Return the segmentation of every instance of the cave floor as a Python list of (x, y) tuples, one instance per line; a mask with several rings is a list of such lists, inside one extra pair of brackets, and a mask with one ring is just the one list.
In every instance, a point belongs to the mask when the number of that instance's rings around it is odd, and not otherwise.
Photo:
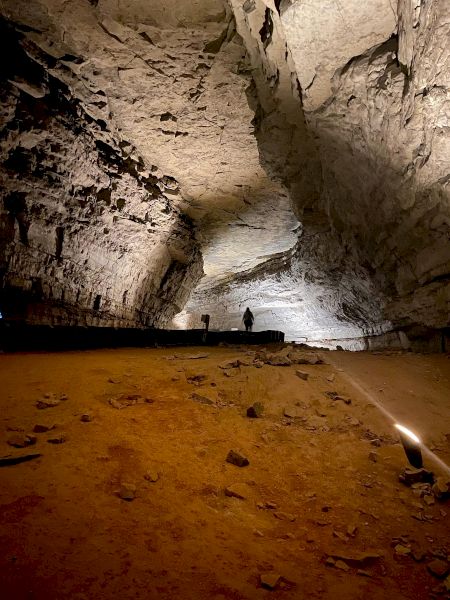
[[(389, 419), (376, 407), (377, 402), (415, 429), (441, 460), (450, 465), (450, 361), (446, 355), (384, 354), (321, 352), (326, 364), (310, 365), (219, 368), (221, 362), (237, 358), (251, 363), (253, 348), (119, 349), (54, 353), (0, 354), (0, 456), (39, 452), (40, 458), (0, 469), (0, 596), (6, 600), (173, 599), (177, 600), (279, 598), (374, 599), (425, 599), (443, 591), (444, 583), (428, 571), (433, 560), (450, 561), (450, 502), (423, 498), (397, 480), (406, 462)], [(36, 433), (37, 444), (21, 450), (8, 446), (7, 439), (32, 432), (35, 425), (57, 426), (46, 433)], [(230, 449), (242, 452), (251, 462), (242, 469), (225, 461)], [(47, 394), (68, 397), (53, 407), (38, 409), (35, 403)], [(245, 409), (257, 400), (265, 406), (262, 418), (248, 419)], [(281, 576), (274, 590), (263, 589), (260, 577), (275, 572)], [(129, 502), (117, 495), (124, 483), (136, 485), (136, 497)], [(126, 400), (139, 402), (119, 410), (109, 403), (110, 399)], [(335, 391), (352, 403), (327, 398), (326, 391)], [(229, 486), (246, 499), (226, 496), (224, 490)], [(426, 466), (438, 474), (440, 469), (427, 458)], [(306, 381), (296, 375), (297, 369), (310, 374)], [(208, 358), (187, 358), (206, 351)], [(326, 560), (329, 555), (342, 556), (345, 560)], [(64, 444), (46, 443), (63, 436)], [(92, 418), (88, 423), (80, 419), (85, 412)], [(360, 553), (379, 554), (372, 560)], [(138, 403), (146, 397), (154, 402)]]

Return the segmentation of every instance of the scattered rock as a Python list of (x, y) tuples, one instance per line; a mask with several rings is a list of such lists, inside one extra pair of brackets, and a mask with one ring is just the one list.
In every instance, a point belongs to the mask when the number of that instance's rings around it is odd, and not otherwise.
[(411, 548), (407, 546), (401, 544), (397, 544), (394, 549), (394, 550), (397, 555), (404, 556), (411, 554)]
[(36, 424), (33, 429), (33, 432), (36, 433), (44, 433), (54, 429), (55, 427), (55, 425), (53, 425), (49, 426), (40, 424)]
[(204, 374), (195, 374), (197, 375), (192, 375), (187, 377), (187, 381), (190, 383), (194, 384), (198, 384), (206, 380), (207, 378), (208, 377)]
[(339, 569), (345, 572), (347, 572), (351, 569), (350, 568), (344, 561), (340, 560), (336, 560), (334, 566)]
[(249, 465), (249, 460), (245, 457), (239, 453), (233, 450), (230, 450), (225, 461), (236, 466), (240, 467), (244, 467)]
[(62, 435), (59, 436), (54, 438), (51, 438), (47, 439), (47, 442), (51, 444), (61, 444), (65, 443), (66, 439), (66, 438)]
[(351, 567), (362, 567), (367, 566), (374, 563), (378, 561), (382, 558), (382, 555), (375, 553), (357, 553), (350, 555), (332, 554), (328, 555), (336, 561), (341, 560)]
[(298, 370), (296, 370), (296, 375), (301, 379), (306, 381), (307, 379), (308, 381), (309, 374), (305, 372)]
[(203, 395), (201, 395), (197, 393), (193, 393), (190, 395), (190, 399), (198, 403), (206, 405), (214, 405), (215, 403), (214, 401), (207, 397)]
[(127, 483), (123, 483), (120, 488), (118, 492), (118, 496), (122, 499), (128, 501), (132, 501), (136, 496), (137, 487), (133, 484)]
[(31, 445), (34, 445), (37, 441), (35, 436), (31, 436), (19, 434), (15, 434), (7, 440), (8, 445), (17, 448), (24, 448)]
[(36, 401), (36, 407), (40, 410), (58, 406), (60, 404), (60, 400), (55, 397), (46, 397), (49, 395), (44, 395), (44, 399)]
[(264, 405), (260, 402), (255, 402), (253, 405), (248, 408), (247, 409), (247, 417), (252, 418), (260, 418), (262, 415), (264, 411)]
[(285, 407), (283, 411), (283, 415), (288, 418), (300, 418), (304, 417), (304, 410), (298, 407), (294, 406), (292, 407)]
[(280, 511), (278, 511), (273, 513), (273, 514), (277, 519), (290, 522), (294, 522), (296, 520), (296, 516), (292, 514)]
[(153, 483), (158, 481), (159, 479), (159, 473), (154, 469), (149, 469), (144, 476), (144, 479), (148, 481)]
[(91, 415), (86, 413), (86, 414), (81, 415), (80, 420), (83, 422), (90, 422), (92, 421), (92, 417)]
[(137, 394), (133, 394), (131, 395), (122, 395), (114, 399), (110, 399), (109, 403), (112, 407), (120, 410), (121, 409), (139, 404), (149, 403), (153, 403), (153, 400), (149, 398), (143, 397)]
[(281, 577), (278, 573), (274, 572), (269, 572), (260, 574), (260, 580), (261, 586), (267, 589), (272, 590), (276, 588), (279, 582)]
[(448, 573), (450, 569), (450, 566), (447, 561), (436, 559), (427, 564), (427, 568), (430, 573), (435, 576), (439, 578), (445, 578)]
[(440, 500), (445, 499), (450, 496), (450, 480), (443, 477), (438, 477), (432, 487), (432, 491), (435, 497)]
[(27, 462), (36, 458), (38, 458), (42, 455), (39, 453), (32, 453), (34, 454), (18, 455), (13, 456), (9, 455), (0, 457), (0, 467), (11, 466), (22, 463), (23, 462)]
[(244, 483), (237, 483), (229, 486), (225, 488), (225, 496), (237, 498), (243, 500), (247, 499), (249, 494), (249, 486)]
[(370, 461), (375, 463), (378, 462), (378, 453), (375, 451), (370, 451), (368, 457)]

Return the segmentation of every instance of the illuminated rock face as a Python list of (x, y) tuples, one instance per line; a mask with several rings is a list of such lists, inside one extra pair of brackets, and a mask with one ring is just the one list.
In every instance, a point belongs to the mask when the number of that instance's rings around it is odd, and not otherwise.
[(290, 339), (352, 338), (415, 325), (448, 328), (450, 295), (449, 106), (450, 6), (446, 0), (414, 0), (359, 2), (353, 0), (306, 2), (298, 0), (171, 0), (163, 3), (138, 0), (2, 0), (2, 10), (9, 24), (8, 55), (22, 56), (3, 69), (1, 130), (2, 228), (0, 259), (3, 294), (17, 313), (37, 322), (164, 326), (188, 302), (173, 324), (199, 326), (199, 313), (210, 312), (212, 326), (237, 327), (247, 304), (255, 312), (257, 328), (282, 328)]

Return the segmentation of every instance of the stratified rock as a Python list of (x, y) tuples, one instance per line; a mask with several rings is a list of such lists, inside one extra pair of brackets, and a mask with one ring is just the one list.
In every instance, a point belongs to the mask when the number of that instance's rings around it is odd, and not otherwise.
[(226, 462), (227, 462), (236, 466), (240, 467), (244, 467), (249, 465), (249, 460), (241, 454), (240, 453), (233, 450), (230, 450), (226, 458)]
[(248, 407), (246, 413), (248, 418), (259, 418), (263, 415), (264, 409), (264, 405), (260, 402), (255, 402), (252, 406)]

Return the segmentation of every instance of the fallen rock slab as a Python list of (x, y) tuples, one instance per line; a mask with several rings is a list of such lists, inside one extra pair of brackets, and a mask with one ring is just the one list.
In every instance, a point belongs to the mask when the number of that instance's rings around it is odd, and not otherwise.
[(235, 450), (230, 450), (225, 461), (236, 466), (240, 467), (244, 467), (249, 465), (250, 464), (248, 459), (238, 452), (234, 451)]

